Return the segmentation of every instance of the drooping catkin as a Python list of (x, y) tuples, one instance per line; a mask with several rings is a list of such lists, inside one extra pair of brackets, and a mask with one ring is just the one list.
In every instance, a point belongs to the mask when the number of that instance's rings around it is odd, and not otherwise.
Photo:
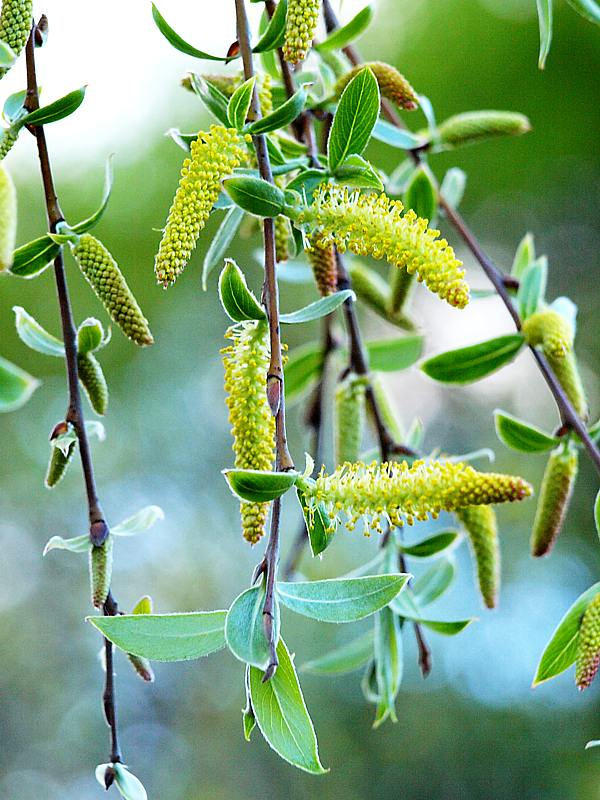
[(95, 356), (91, 353), (78, 353), (78, 370), (79, 378), (85, 391), (92, 408), (98, 415), (105, 415), (108, 404), (108, 389), (105, 377), (101, 367)]
[(83, 234), (76, 245), (72, 248), (73, 255), (83, 274), (110, 316), (126, 336), (140, 346), (151, 345), (154, 341), (147, 322), (125, 279), (112, 255), (101, 242), (89, 234)]
[[(8, 44), (16, 55), (20, 53), (27, 41), (32, 26), (33, 0), (2, 0), (2, 8), (0, 14), (0, 40)], [(0, 79), (8, 72), (9, 68), (4, 67), (0, 69)]]
[(335, 401), (335, 461), (336, 465), (358, 460), (362, 443), (365, 421), (365, 394), (368, 381), (366, 377), (351, 373), (340, 382), (336, 388)]
[(495, 511), (491, 506), (471, 506), (458, 510), (456, 513), (468, 536), (477, 569), (478, 582), (481, 595), (486, 607), (493, 608), (497, 605), (500, 583), (500, 552)]
[(316, 30), (322, 0), (289, 0), (286, 20), (285, 39), (283, 49), (284, 58), (288, 63), (297, 64), (305, 59), (310, 49)]
[(582, 691), (590, 686), (596, 675), (600, 664), (600, 594), (595, 596), (588, 606), (584, 614), (580, 625), (577, 646), (575, 679), (577, 687)]
[(9, 128), (5, 128), (0, 133), (0, 161), (2, 161), (10, 151), (17, 140), (18, 136), (18, 131), (15, 131)]
[(221, 189), (221, 181), (246, 159), (246, 151), (242, 146), (244, 139), (235, 129), (212, 124), (208, 133), (202, 131), (191, 145), (190, 158), (185, 159), (181, 172), (181, 178), (171, 207), (155, 261), (155, 271), (157, 282), (165, 287), (173, 283), (185, 267), (196, 245), (200, 232), (204, 227)]
[(53, 488), (61, 481), (65, 474), (76, 448), (76, 442), (71, 442), (65, 455), (61, 449), (53, 445), (50, 456), (45, 479), (45, 486), (49, 489)]
[(11, 176), (0, 162), (0, 273), (10, 268), (13, 262), (13, 255), (15, 247), (17, 226), (17, 202), (16, 191)]
[(551, 453), (546, 466), (541, 486), (531, 537), (531, 551), (533, 556), (539, 557), (550, 553), (560, 532), (567, 513), (578, 470), (578, 454), (574, 447), (562, 445)]
[(92, 603), (95, 607), (100, 608), (105, 602), (109, 592), (112, 574), (113, 552), (113, 538), (110, 534), (105, 542), (100, 546), (92, 545), (90, 549), (89, 559), (90, 567), (90, 579)]
[(319, 237), (314, 237), (311, 241), (311, 248), (306, 251), (312, 268), (317, 288), (322, 297), (335, 293), (337, 289), (337, 265), (333, 245), (329, 244), (323, 247), (319, 243)]
[(376, 60), (375, 62), (367, 62), (356, 66), (339, 79), (335, 88), (337, 96), (341, 94), (350, 81), (365, 67), (370, 68), (378, 82), (381, 95), (405, 110), (415, 110), (419, 104), (416, 92), (404, 76), (394, 66)]
[[(266, 393), (266, 382), (269, 363), (268, 328), (264, 322), (249, 321), (229, 328), (225, 336), (231, 340), (231, 345), (222, 350), (225, 372), (225, 387), (235, 455), (235, 467), (241, 469), (272, 470), (275, 452), (274, 445), (275, 421), (268, 404)], [(264, 533), (269, 504), (263, 503), (241, 502), (242, 529), (244, 538), (254, 545)]]
[(465, 273), (452, 248), (445, 239), (438, 239), (439, 231), (428, 228), (426, 220), (420, 219), (411, 209), (402, 215), (404, 207), (400, 201), (392, 200), (384, 194), (366, 194), (331, 185), (322, 185), (315, 192), (312, 205), (288, 209), (295, 223), (310, 235), (316, 236), (315, 244), (322, 249), (335, 245), (341, 253), (348, 249), (356, 255), (368, 255), (378, 259), (385, 258), (397, 267), (406, 269), (408, 273), (413, 274), (433, 292), (453, 306), (463, 308), (469, 302), (469, 288), (464, 278)]
[(441, 145), (447, 149), (474, 144), (492, 138), (521, 135), (531, 130), (531, 124), (527, 117), (519, 113), (490, 110), (482, 110), (463, 113), (450, 117), (440, 124), (438, 128), (438, 139)]

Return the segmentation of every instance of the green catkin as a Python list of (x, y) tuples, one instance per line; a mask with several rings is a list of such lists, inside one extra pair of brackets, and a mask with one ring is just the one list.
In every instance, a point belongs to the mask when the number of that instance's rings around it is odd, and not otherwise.
[[(33, 4), (32, 0), (2, 0), (2, 8), (0, 14), (0, 40), (8, 44), (16, 55), (20, 53), (27, 41), (32, 26)], [(0, 71), (0, 80), (8, 71), (9, 67), (2, 67)]]
[(576, 411), (583, 419), (587, 420), (589, 412), (585, 393), (577, 365), (575, 354), (573, 349), (574, 333), (572, 327), (566, 319), (557, 312), (549, 309), (534, 313), (523, 322), (522, 331), (530, 345), (541, 347), (552, 369), (573, 405)]
[(372, 71), (379, 85), (381, 96), (388, 99), (396, 105), (406, 110), (415, 110), (418, 105), (418, 99), (415, 91), (408, 81), (395, 67), (383, 62), (375, 61), (358, 65), (344, 75), (337, 83), (335, 89), (336, 93), (339, 97), (350, 81), (363, 69), (367, 67)]
[(575, 449), (568, 446), (561, 446), (552, 452), (547, 463), (542, 482), (531, 537), (531, 551), (533, 556), (538, 557), (549, 554), (561, 530), (569, 505), (578, 471), (578, 455)]
[(68, 465), (71, 460), (75, 450), (76, 445), (75, 441), (70, 443), (66, 456), (61, 449), (52, 445), (52, 449), (45, 478), (45, 484), (46, 488), (51, 489), (55, 487), (62, 479), (66, 473)]
[(358, 460), (362, 443), (366, 413), (365, 402), (367, 381), (366, 377), (351, 373), (337, 387), (335, 397), (335, 464), (341, 464)]
[(324, 297), (336, 292), (337, 288), (337, 265), (334, 250), (332, 245), (321, 246), (317, 236), (310, 241), (311, 247), (306, 252), (313, 271), (315, 282), (320, 295)]
[[(235, 467), (241, 469), (272, 470), (275, 453), (274, 445), (275, 421), (268, 405), (266, 394), (266, 381), (269, 362), (268, 329), (264, 322), (243, 322), (228, 329), (226, 336), (233, 343), (222, 352), (225, 371), (225, 383), (235, 458)], [(268, 510), (268, 503), (242, 502), (240, 506), (244, 538), (252, 544), (257, 543), (264, 533)]]
[(439, 231), (427, 228), (427, 221), (420, 218), (411, 210), (405, 211), (401, 202), (391, 199), (384, 194), (365, 194), (330, 185), (321, 185), (315, 192), (311, 206), (288, 210), (297, 225), (316, 237), (317, 247), (326, 248), (334, 244), (341, 253), (348, 249), (356, 255), (364, 256), (368, 255), (376, 259), (386, 258), (388, 262), (413, 274), (433, 292), (453, 306), (463, 308), (469, 302), (469, 288), (464, 278), (465, 273), (452, 248), (445, 239), (438, 239)]
[(112, 574), (113, 552), (113, 541), (110, 534), (105, 542), (99, 546), (92, 545), (90, 549), (90, 577), (92, 604), (97, 608), (102, 607), (109, 593)]
[(108, 387), (101, 367), (95, 356), (91, 353), (78, 353), (78, 370), (79, 378), (84, 388), (92, 409), (99, 415), (105, 415), (108, 404)]
[(18, 136), (18, 131), (15, 131), (10, 128), (4, 128), (0, 134), (0, 161), (2, 161), (10, 151), (17, 140)]
[(289, 0), (286, 20), (285, 39), (283, 47), (283, 54), (286, 61), (292, 64), (298, 64), (305, 59), (310, 49), (316, 30), (322, 0)]
[(140, 346), (151, 345), (154, 341), (147, 322), (125, 279), (113, 257), (101, 242), (89, 234), (83, 234), (72, 250), (73, 255), (88, 282), (112, 319), (120, 328), (125, 335)]
[(582, 691), (590, 686), (596, 675), (600, 664), (600, 594), (595, 596), (588, 606), (583, 616), (579, 630), (576, 659), (576, 669), (575, 678), (577, 687)]
[(191, 146), (190, 158), (185, 159), (181, 172), (181, 178), (171, 207), (155, 261), (155, 271), (157, 282), (165, 287), (174, 282), (189, 260), (201, 231), (204, 227), (221, 190), (221, 181), (246, 159), (246, 153), (242, 146), (244, 138), (234, 129), (212, 124), (208, 133), (201, 132)]
[(462, 113), (449, 118), (439, 125), (437, 133), (439, 142), (447, 149), (479, 143), (481, 141), (502, 136), (514, 136), (526, 133), (531, 130), (531, 124), (527, 117), (519, 113), (489, 110)]
[(480, 592), (486, 607), (495, 608), (497, 604), (500, 586), (500, 552), (498, 536), (496, 514), (491, 506), (470, 506), (456, 512), (458, 518), (461, 522), (468, 536), (477, 569), (478, 581)]
[(12, 267), (16, 238), (17, 220), (17, 200), (15, 187), (9, 173), (0, 162), (0, 273)]

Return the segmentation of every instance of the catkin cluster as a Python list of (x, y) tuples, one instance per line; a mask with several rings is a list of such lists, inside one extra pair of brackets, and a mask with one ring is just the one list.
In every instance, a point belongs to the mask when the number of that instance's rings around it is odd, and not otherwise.
[[(266, 394), (266, 381), (269, 362), (268, 329), (264, 322), (249, 321), (229, 328), (225, 337), (231, 340), (231, 345), (222, 351), (225, 373), (225, 387), (235, 455), (235, 468), (271, 471), (274, 459), (274, 445), (275, 421), (268, 405)], [(241, 502), (242, 527), (244, 538), (253, 544), (261, 538), (264, 532), (268, 509), (268, 503)]]
[(427, 228), (427, 220), (419, 218), (411, 209), (402, 215), (403, 204), (384, 195), (366, 194), (331, 185), (322, 185), (316, 190), (312, 205), (291, 211), (295, 223), (316, 237), (315, 244), (322, 249), (335, 245), (342, 253), (347, 249), (355, 254), (380, 259), (385, 258), (397, 267), (406, 269), (409, 274), (413, 274), (433, 292), (453, 306), (463, 308), (469, 302), (469, 288), (464, 278), (465, 273), (451, 246), (443, 239), (438, 239), (439, 231)]
[(492, 507), (485, 505), (471, 506), (456, 511), (457, 515), (467, 533), (477, 568), (478, 583), (481, 595), (485, 604), (489, 609), (497, 606), (500, 582), (500, 553), (497, 528), (496, 514)]
[(158, 283), (165, 287), (174, 282), (186, 265), (196, 244), (199, 235), (205, 224), (221, 190), (221, 181), (246, 159), (246, 152), (242, 145), (242, 138), (235, 129), (213, 124), (208, 133), (201, 132), (196, 140), (191, 145), (191, 156), (185, 160), (181, 172), (181, 179), (168, 215), (167, 222), (155, 261), (155, 272)]
[(0, 273), (12, 267), (17, 228), (17, 201), (15, 187), (9, 174), (0, 162)]
[(578, 471), (578, 453), (574, 448), (561, 446), (551, 453), (547, 463), (542, 482), (531, 538), (531, 549), (532, 555), (537, 557), (545, 555), (551, 551), (560, 532), (568, 509)]
[(480, 473), (463, 463), (416, 461), (411, 467), (406, 462), (374, 463), (367, 465), (360, 463), (345, 463), (329, 476), (322, 470), (314, 484), (307, 487), (306, 494), (310, 511), (323, 501), (336, 525), (343, 514), (345, 526), (352, 530), (359, 520), (363, 521), (366, 535), (371, 530), (383, 531), (383, 522), (400, 527), (406, 522), (411, 526), (415, 520), (424, 521), (430, 515), (435, 518), (442, 511), (454, 511), (470, 506), (476, 506), (524, 499), (531, 494), (531, 486), (520, 477), (493, 473)]
[[(33, 0), (3, 0), (0, 15), (0, 40), (8, 44), (16, 55), (20, 53), (27, 41), (32, 26)], [(0, 68), (0, 79), (8, 72), (8, 67)]]
[(289, 0), (286, 20), (285, 39), (283, 49), (283, 54), (286, 61), (292, 64), (298, 64), (305, 59), (310, 49), (316, 30), (321, 4), (321, 0)]
[(596, 675), (600, 664), (600, 595), (596, 595), (587, 608), (582, 619), (579, 632), (576, 661), (576, 684), (580, 691), (590, 686)]
[(357, 65), (338, 80), (335, 88), (336, 94), (340, 95), (351, 80), (362, 70), (367, 67), (372, 71), (378, 83), (381, 95), (405, 110), (415, 110), (418, 105), (418, 99), (415, 91), (407, 80), (395, 67), (383, 62), (375, 61)]

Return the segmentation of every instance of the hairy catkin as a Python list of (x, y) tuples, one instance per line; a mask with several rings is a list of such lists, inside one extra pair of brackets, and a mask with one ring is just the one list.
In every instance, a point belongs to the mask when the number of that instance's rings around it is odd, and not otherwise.
[(318, 237), (314, 237), (311, 241), (311, 248), (306, 252), (312, 268), (317, 288), (322, 297), (335, 293), (337, 289), (337, 265), (333, 246), (329, 244), (323, 247), (319, 243)]
[(90, 549), (90, 577), (92, 604), (99, 609), (105, 602), (109, 592), (112, 574), (113, 552), (113, 538), (110, 534), (105, 542), (99, 546), (92, 545)]
[[(2, 8), (0, 14), (0, 40), (8, 44), (16, 55), (20, 53), (27, 41), (32, 26), (33, 0), (2, 0)], [(0, 70), (0, 79), (8, 72), (9, 68), (3, 66)]]
[(289, 0), (286, 20), (285, 37), (283, 48), (283, 54), (286, 61), (292, 64), (298, 64), (305, 59), (310, 49), (316, 30), (322, 0)]
[(360, 376), (352, 373), (337, 385), (335, 397), (335, 461), (337, 465), (358, 460), (364, 432), (366, 410), (365, 405), (366, 387), (368, 382), (365, 376)]
[(577, 687), (582, 691), (590, 686), (596, 675), (600, 664), (600, 593), (589, 604), (583, 616), (579, 630), (576, 657), (576, 669), (575, 678)]
[(85, 391), (92, 408), (98, 415), (105, 415), (108, 404), (108, 387), (101, 367), (95, 356), (91, 353), (78, 353), (78, 370), (79, 378)]
[(128, 338), (141, 346), (153, 344), (153, 338), (146, 319), (143, 314), (115, 260), (103, 244), (90, 234), (84, 234), (73, 248), (72, 252), (83, 274), (110, 316)]
[(500, 586), (500, 553), (495, 510), (489, 506), (469, 506), (456, 512), (468, 536), (476, 565), (480, 593), (487, 608), (494, 608), (497, 604)]
[(71, 460), (76, 448), (76, 442), (71, 442), (65, 455), (61, 449), (52, 445), (52, 449), (45, 478), (45, 484), (46, 488), (51, 489), (55, 487), (62, 479), (66, 472), (68, 465)]
[(153, 682), (155, 678), (153, 670), (148, 659), (127, 652), (128, 659), (136, 674), (143, 680), (150, 683)]
[[(264, 322), (250, 321), (229, 328), (226, 335), (233, 343), (222, 351), (225, 374), (225, 383), (235, 458), (235, 467), (241, 469), (272, 470), (275, 453), (274, 445), (275, 421), (267, 402), (266, 383), (269, 360), (268, 329)], [(254, 545), (264, 533), (268, 510), (268, 503), (241, 502), (242, 529), (244, 538)]]
[(16, 238), (17, 220), (17, 202), (16, 191), (10, 175), (0, 162), (0, 273), (12, 267)]
[(10, 151), (17, 140), (19, 132), (7, 127), (0, 132), (0, 161), (2, 161)]
[(449, 118), (438, 126), (438, 141), (447, 149), (474, 144), (481, 141), (502, 136), (521, 135), (531, 130), (531, 125), (527, 117), (519, 113), (490, 110), (467, 112)]
[(357, 65), (338, 80), (335, 89), (337, 96), (341, 94), (348, 84), (360, 71), (366, 67), (370, 68), (377, 80), (382, 97), (386, 98), (401, 108), (408, 110), (415, 110), (419, 104), (416, 92), (404, 76), (393, 66), (383, 62), (375, 61)]
[(560, 532), (567, 513), (578, 470), (578, 455), (576, 450), (568, 446), (562, 446), (552, 452), (547, 463), (542, 482), (531, 537), (531, 551), (533, 556), (540, 557), (550, 553)]

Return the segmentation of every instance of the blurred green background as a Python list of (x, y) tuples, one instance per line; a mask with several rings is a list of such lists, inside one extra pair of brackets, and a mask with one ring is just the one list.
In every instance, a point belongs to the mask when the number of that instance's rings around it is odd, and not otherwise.
[[(311, 778), (279, 761), (256, 732), (250, 745), (242, 737), (243, 668), (225, 652), (192, 664), (156, 665), (156, 684), (145, 686), (117, 656), (119, 716), (125, 759), (156, 800), (239, 800), (250, 796), (344, 798), (582, 800), (600, 797), (600, 752), (582, 748), (600, 733), (598, 686), (579, 697), (570, 673), (533, 691), (529, 688), (539, 654), (563, 612), (599, 576), (600, 558), (591, 510), (597, 478), (583, 458), (575, 502), (551, 561), (533, 562), (527, 552), (534, 503), (500, 510), (504, 583), (500, 609), (487, 613), (480, 608), (466, 546), (458, 550), (459, 578), (438, 609), (441, 615), (478, 615), (480, 620), (455, 639), (429, 635), (435, 669), (425, 683), (418, 674), (413, 637), (407, 634), (405, 680), (398, 701), (398, 724), (371, 731), (373, 708), (363, 703), (358, 674), (328, 680), (304, 674), (302, 682), (329, 775)], [(247, 585), (263, 545), (252, 551), (239, 535), (236, 505), (219, 472), (232, 463), (219, 354), (227, 321), (217, 301), (214, 276), (205, 295), (200, 284), (202, 256), (215, 223), (208, 227), (186, 272), (167, 293), (154, 286), (153, 257), (177, 181), (182, 152), (161, 134), (172, 125), (191, 131), (207, 124), (206, 115), (176, 83), (186, 69), (203, 67), (173, 52), (152, 27), (146, 2), (127, 5), (124, 31), (116, 1), (101, 9), (48, 1), (52, 33), (41, 63), (63, 59), (56, 92), (73, 88), (61, 25), (83, 31), (73, 45), (89, 57), (95, 82), (107, 81), (100, 103), (49, 130), (63, 207), (72, 221), (91, 212), (100, 193), (104, 157), (116, 151), (116, 184), (109, 210), (96, 232), (115, 254), (152, 325), (156, 346), (140, 352), (117, 332), (101, 358), (111, 389), (106, 442), (92, 444), (98, 485), (108, 520), (115, 523), (150, 502), (163, 506), (167, 518), (148, 534), (117, 543), (113, 586), (123, 610), (149, 592), (158, 611), (223, 608)], [(375, 23), (360, 45), (365, 56), (394, 62), (433, 103), (439, 119), (462, 110), (498, 107), (528, 114), (534, 132), (517, 140), (499, 141), (431, 159), (438, 178), (451, 165), (461, 166), (470, 176), (462, 212), (499, 264), (508, 269), (519, 238), (529, 229), (550, 261), (549, 298), (566, 293), (580, 306), (578, 348), (595, 417), (599, 411), (597, 382), (598, 230), (599, 32), (558, 2), (554, 45), (544, 74), (537, 69), (537, 25), (533, 0), (390, 0), (378, 2)], [(61, 363), (28, 351), (15, 334), (11, 307), (21, 304), (55, 334), (60, 330), (51, 271), (34, 281), (1, 281), (0, 352), (44, 381), (24, 410), (0, 418), (0, 638), (3, 643), (0, 676), (0, 796), (5, 800), (80, 800), (100, 796), (92, 768), (106, 759), (109, 739), (99, 710), (102, 680), (98, 637), (83, 620), (89, 609), (86, 560), (70, 553), (54, 552), (42, 560), (42, 546), (51, 535), (75, 536), (87, 528), (82, 481), (76, 465), (53, 494), (43, 487), (49, 431), (65, 412), (65, 380)], [(439, 388), (414, 369), (385, 381), (405, 422), (418, 413), (426, 425), (426, 449), (440, 445), (450, 453), (495, 446), (499, 471), (518, 471), (538, 486), (544, 457), (517, 457), (495, 441), (491, 411), (498, 406), (550, 427), (557, 424), (552, 402), (526, 353), (510, 368), (469, 388)], [(432, 353), (511, 330), (509, 318), (496, 300), (479, 301), (460, 314), (417, 290), (413, 307)], [(41, 234), (45, 221), (33, 146), (24, 136), (8, 160), (20, 198), (19, 243)], [(302, 572), (311, 577), (333, 577), (372, 557), (378, 545), (355, 534), (340, 534), (322, 562), (302, 561)], [(354, 633), (284, 615), (284, 633), (299, 665)], [(206, 49), (223, 50), (234, 37), (231, 10), (196, 9), (203, 22), (184, 29), (185, 3), (173, 3), (174, 25)], [(105, 314), (70, 261), (69, 278), (77, 320)], [(261, 272), (252, 255), (259, 240), (247, 237), (232, 250), (258, 290)], [(292, 453), (301, 464), (306, 443), (300, 404), (289, 408)], [(315, 297), (312, 288), (283, 284), (282, 305), (287, 311)], [(384, 145), (371, 145), (370, 155), (390, 172), (401, 155)], [(444, 231), (469, 266), (471, 285), (484, 288), (486, 281), (451, 231)], [(295, 537), (298, 521), (293, 503), (284, 508), (284, 553)], [(287, 330), (291, 346), (318, 336), (317, 325)], [(365, 331), (377, 336), (395, 333), (365, 313)]]

